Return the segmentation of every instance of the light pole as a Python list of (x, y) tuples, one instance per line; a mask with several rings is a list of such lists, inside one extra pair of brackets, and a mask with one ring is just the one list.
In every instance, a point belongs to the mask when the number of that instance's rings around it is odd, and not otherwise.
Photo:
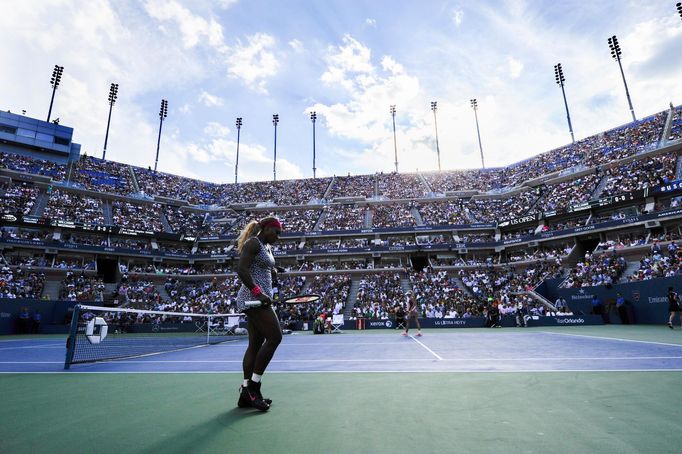
[(480, 152), (481, 156), (482, 168), (485, 169), (484, 158), (481, 141), (480, 132), (477, 115), (477, 111), (478, 107), (476, 99), (471, 99), (470, 102), (475, 114), (476, 126)]
[(316, 176), (316, 143), (315, 128), (316, 120), (317, 116), (315, 111), (311, 112), (310, 117), (312, 124), (313, 140), (312, 145), (313, 143), (313, 177), (315, 180)]
[(431, 102), (431, 110), (433, 111), (434, 119), (435, 131), (436, 147), (438, 163), (438, 170), (440, 171), (441, 169), (440, 154), (438, 137), (437, 120), (436, 111), (437, 113), (437, 103), (438, 102), (435, 101)]
[(105, 160), (106, 153), (107, 149), (108, 137), (111, 117), (113, 105), (114, 105), (117, 98), (118, 88), (119, 84), (111, 83), (110, 90), (108, 99), (110, 106), (108, 117), (107, 126), (105, 136), (105, 140), (103, 150), (103, 155), (102, 159)]
[(636, 121), (636, 117), (634, 111), (631, 100), (622, 65), (621, 60), (622, 52), (618, 42), (617, 38), (614, 34), (612, 37), (608, 38), (608, 42), (612, 57), (616, 60), (619, 66), (621, 74), (623, 79), (626, 95), (629, 105), (630, 110), (632, 115), (633, 121)]
[(46, 121), (49, 122), (50, 120), (53, 103), (55, 96), (56, 91), (60, 83), (64, 68), (63, 66), (55, 65), (50, 82), (53, 89), (49, 109), (47, 119)]
[(273, 114), (273, 120), (272, 120), (274, 127), (274, 147), (273, 168), (273, 181), (276, 181), (276, 167), (277, 145), (277, 126), (279, 122), (279, 118), (278, 114)]
[(395, 124), (396, 106), (391, 104), (390, 108), (390, 112), (392, 116), (393, 132), (394, 145), (395, 167), (395, 172), (398, 173), (398, 165), (397, 150), (396, 129)]
[(158, 159), (159, 155), (160, 141), (162, 129), (163, 121), (167, 117), (168, 109), (168, 100), (162, 99), (159, 113), (160, 123), (157, 144), (156, 157), (155, 161), (154, 172), (155, 174), (157, 170)]
[(240, 130), (243, 123), (242, 122), (242, 117), (238, 117), (236, 120), (236, 127), (238, 132), (237, 143), (236, 161), (235, 164), (235, 184), (237, 184), (238, 178), (237, 180), (238, 172), (239, 151), (240, 143)]
[(560, 86), (562, 91), (567, 117), (570, 134), (572, 139), (572, 143), (575, 143), (574, 135), (571, 122), (569, 110), (567, 103), (564, 86), (565, 78), (563, 72), (561, 63), (559, 63), (554, 66), (555, 76), (556, 83)]
[(679, 1), (676, 5), (676, 8), (681, 19), (682, 19), (682, 3), (680, 2)]

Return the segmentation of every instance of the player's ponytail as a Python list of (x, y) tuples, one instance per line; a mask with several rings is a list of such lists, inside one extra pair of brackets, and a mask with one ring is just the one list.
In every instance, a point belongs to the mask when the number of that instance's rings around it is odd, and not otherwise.
[(252, 220), (244, 227), (239, 236), (237, 240), (237, 251), (241, 252), (244, 245), (251, 237), (258, 235), (261, 229), (261, 226), (259, 222), (255, 220)]

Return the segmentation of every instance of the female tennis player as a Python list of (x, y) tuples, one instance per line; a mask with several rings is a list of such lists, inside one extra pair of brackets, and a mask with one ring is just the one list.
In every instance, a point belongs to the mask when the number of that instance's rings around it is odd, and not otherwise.
[(417, 336), (421, 336), (420, 323), (418, 319), (418, 307), (417, 302), (412, 291), (408, 290), (406, 294), (408, 298), (407, 302), (406, 317), (405, 330), (402, 334), (403, 336), (407, 336), (409, 331), (410, 323), (411, 320), (414, 319), (416, 323), (417, 327)]
[[(277, 218), (268, 217), (260, 221), (251, 221), (241, 232), (237, 241), (237, 249), (240, 253), (238, 268), (238, 275), (242, 283), (236, 299), (237, 309), (247, 315), (248, 345), (243, 360), (244, 381), (240, 391), (238, 407), (252, 407), (262, 411), (267, 411), (271, 403), (270, 399), (264, 399), (261, 393), (261, 378), (282, 339), (282, 333), (278, 318), (271, 305), (273, 296), (272, 283), (276, 276), (275, 262), (270, 245), (277, 241), (282, 231), (282, 225)], [(263, 305), (255, 307), (247, 307), (245, 302), (259, 300)]]
[(682, 307), (680, 306), (679, 295), (675, 292), (673, 287), (669, 287), (668, 290), (669, 313), (670, 315), (668, 325), (669, 329), (673, 329), (673, 323), (675, 315), (680, 315), (681, 324), (682, 326)]

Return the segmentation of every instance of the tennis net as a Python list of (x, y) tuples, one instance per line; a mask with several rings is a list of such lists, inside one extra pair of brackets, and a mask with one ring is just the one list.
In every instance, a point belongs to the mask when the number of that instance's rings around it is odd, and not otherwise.
[(237, 339), (236, 331), (240, 320), (240, 314), (207, 314), (155, 311), (82, 305), (75, 305), (67, 345), (67, 350), (64, 368), (69, 369), (72, 364), (102, 361), (145, 356), (200, 347)]

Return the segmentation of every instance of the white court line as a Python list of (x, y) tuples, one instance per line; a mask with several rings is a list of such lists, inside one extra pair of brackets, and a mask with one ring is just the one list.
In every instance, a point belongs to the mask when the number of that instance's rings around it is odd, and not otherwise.
[(551, 334), (563, 336), (581, 337), (598, 339), (605, 340), (609, 340), (625, 342), (629, 342), (660, 345), (679, 347), (682, 347), (682, 344), (665, 343), (661, 342), (649, 341), (635, 340), (631, 339), (615, 338), (599, 336), (587, 335), (576, 334), (551, 332), (545, 331), (540, 332), (546, 334)]
[[(368, 345), (386, 345), (401, 344), (405, 346), (406, 342), (362, 342), (326, 343), (289, 343), (283, 342), (277, 347), (302, 346), (324, 347), (329, 346), (345, 346)], [(232, 345), (221, 343), (223, 344), (213, 344), (212, 347), (234, 347), (243, 348), (247, 344), (243, 343)]]
[[(624, 372), (682, 372), (680, 368), (670, 369), (584, 369), (550, 370), (535, 369), (521, 370), (413, 370), (409, 371), (403, 370), (365, 370), (357, 371), (341, 370), (319, 371), (268, 371), (267, 374), (364, 374), (368, 373), (385, 374), (389, 373), (402, 374), (451, 374), (468, 373), (491, 374), (502, 373), (506, 374), (521, 373), (590, 373), (613, 372), (621, 373)], [(18, 372), (0, 371), (0, 375), (6, 375), (11, 374), (15, 375), (34, 374), (110, 374), (187, 374), (243, 374), (242, 370), (236, 371), (128, 371), (124, 372), (112, 371), (46, 371)]]
[(411, 338), (420, 345), (433, 355), (439, 360), (443, 360), (443, 358), (441, 357), (428, 347), (414, 337), (415, 336), (410, 335), (409, 337)]
[[(599, 361), (646, 360), (673, 359), (682, 359), (682, 356), (648, 356), (626, 357), (546, 357), (524, 358), (443, 358), (438, 356), (439, 360), (446, 362), (521, 362), (544, 361)], [(329, 363), (344, 362), (348, 363), (361, 362), (373, 363), (390, 362), (405, 362), (434, 361), (428, 358), (367, 359), (364, 358), (360, 359), (290, 359), (272, 360), (271, 363)], [(117, 364), (200, 364), (205, 363), (210, 364), (215, 363), (219, 364), (242, 363), (242, 360), (153, 360), (114, 359), (110, 360), (102, 361), (98, 363)], [(63, 364), (63, 361), (0, 361), (0, 364)]]
[(65, 345), (44, 344), (44, 345), (30, 346), (26, 346), (4, 347), (0, 347), (0, 351), (10, 350), (23, 349), (41, 349), (56, 348), (65, 349)]

